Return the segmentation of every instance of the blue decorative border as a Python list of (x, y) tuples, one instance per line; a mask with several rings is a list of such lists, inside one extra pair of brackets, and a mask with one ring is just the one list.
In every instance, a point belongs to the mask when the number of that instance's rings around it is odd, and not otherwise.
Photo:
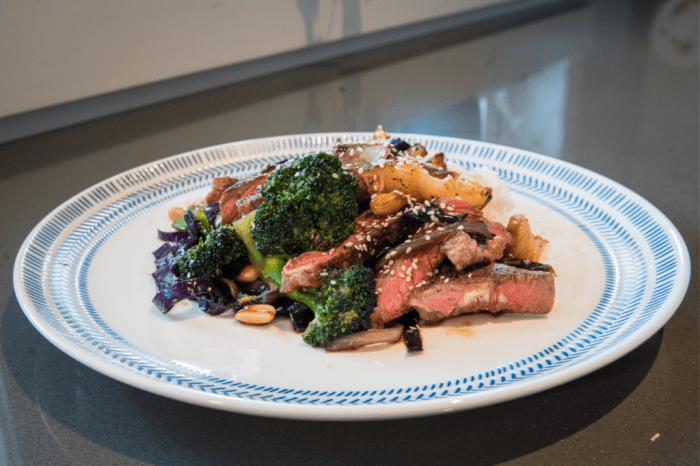
[[(429, 384), (380, 390), (348, 391), (301, 390), (244, 383), (201, 374), (149, 355), (126, 340), (107, 325), (91, 303), (87, 275), (95, 254), (111, 234), (140, 214), (183, 193), (200, 190), (210, 185), (214, 177), (254, 173), (272, 162), (301, 153), (328, 148), (339, 138), (348, 143), (367, 140), (368, 133), (305, 135), (249, 141), (214, 147), (173, 157), (135, 169), (106, 181), (75, 197), (56, 210), (38, 228), (29, 241), (22, 260), (21, 283), (37, 313), (46, 324), (72, 345), (122, 368), (175, 385), (208, 393), (246, 399), (300, 404), (341, 405), (394, 404), (457, 396), (505, 386), (580, 364), (630, 338), (658, 312), (668, 307), (678, 277), (684, 273), (681, 269), (681, 253), (670, 237), (668, 228), (658, 222), (646, 206), (611, 181), (560, 161), (504, 147), (464, 140), (413, 135), (399, 135), (408, 140), (420, 141), (431, 151), (444, 151), (451, 161), (468, 169), (483, 166), (494, 167), (500, 178), (508, 182), (512, 189), (541, 203), (568, 218), (589, 237), (600, 253), (604, 263), (605, 287), (599, 302), (591, 314), (579, 327), (556, 343), (527, 357), (485, 372)], [(649, 286), (649, 276), (654, 277), (653, 286)]]

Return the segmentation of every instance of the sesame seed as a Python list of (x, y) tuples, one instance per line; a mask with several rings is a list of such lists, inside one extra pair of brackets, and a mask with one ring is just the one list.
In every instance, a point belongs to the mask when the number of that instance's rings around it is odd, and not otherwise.
[(348, 243), (345, 243), (345, 247), (349, 248), (353, 246), (354, 245), (350, 242), (346, 242)]
[(333, 173), (332, 176), (334, 179), (338, 179), (339, 177), (339, 175), (335, 173)]
[(406, 251), (406, 253), (410, 253), (410, 252), (412, 249), (412, 247), (408, 247)]

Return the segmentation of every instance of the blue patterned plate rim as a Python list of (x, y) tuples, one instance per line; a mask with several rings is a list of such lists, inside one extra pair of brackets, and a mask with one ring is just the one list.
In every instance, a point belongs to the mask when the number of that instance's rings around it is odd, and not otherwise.
[[(518, 398), (571, 381), (614, 361), (643, 343), (669, 320), (684, 297), (689, 282), (690, 266), (687, 248), (676, 228), (658, 209), (632, 191), (607, 178), (570, 163), (510, 147), (462, 139), (411, 134), (394, 134), (412, 142), (420, 142), (431, 151), (445, 152), (450, 162), (466, 169), (488, 169), (508, 184), (513, 194), (551, 217), (567, 221), (590, 243), (589, 252), (599, 259), (600, 291), (582, 318), (556, 338), (543, 341), (490, 367), (475, 369), (461, 363), (426, 377), (384, 378), (357, 381), (357, 374), (350, 373), (336, 385), (312, 373), (309, 383), (275, 379), (275, 374), (264, 374), (260, 382), (235, 371), (223, 373), (207, 370), (205, 362), (190, 367), (131, 340), (137, 336), (114, 324), (113, 310), (97, 303), (89, 277), (99, 266), (105, 243), (114, 246), (116, 233), (138, 219), (152, 215), (173, 199), (204, 191), (215, 176), (254, 173), (268, 163), (310, 151), (330, 148), (338, 139), (348, 143), (366, 141), (372, 133), (319, 133), (265, 138), (224, 144), (169, 157), (119, 174), (81, 192), (56, 208), (33, 229), (16, 256), (13, 285), (19, 302), (28, 319), (52, 344), (87, 366), (132, 386), (185, 402), (248, 414), (299, 419), (383, 419), (426, 415), (473, 408)], [(312, 356), (333, 365), (336, 355), (301, 347), (291, 351), (317, 351)], [(441, 357), (437, 349), (428, 358)], [(524, 321), (516, 325), (539, 325)], [(371, 356), (382, 359), (382, 351)]]

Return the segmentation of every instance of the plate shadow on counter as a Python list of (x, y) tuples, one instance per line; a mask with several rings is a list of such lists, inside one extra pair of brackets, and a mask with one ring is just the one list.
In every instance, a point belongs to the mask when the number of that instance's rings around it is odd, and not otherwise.
[[(11, 375), (27, 396), (36, 402), (52, 436), (69, 458), (77, 435), (114, 452), (152, 464), (360, 464), (443, 464), (462, 463), (467, 456), (473, 465), (496, 464), (531, 453), (577, 433), (609, 413), (632, 393), (649, 372), (658, 354), (663, 336), (663, 329), (625, 357), (587, 376), (538, 394), (488, 407), (429, 417), (382, 421), (328, 422), (298, 421), (264, 418), (220, 411), (187, 404), (145, 392), (107, 377), (70, 358), (43, 338), (24, 316), (16, 299), (11, 299), (3, 313), (0, 329), (0, 345)], [(275, 442), (275, 448), (265, 448), (269, 442)]]

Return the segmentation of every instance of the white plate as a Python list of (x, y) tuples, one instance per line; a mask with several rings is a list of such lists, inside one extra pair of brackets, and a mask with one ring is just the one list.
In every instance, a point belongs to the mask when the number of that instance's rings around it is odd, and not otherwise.
[(550, 241), (550, 262), (557, 272), (555, 308), (549, 316), (475, 315), (423, 330), (424, 352), (410, 355), (401, 344), (332, 354), (305, 345), (284, 319), (264, 328), (245, 327), (228, 316), (210, 317), (183, 303), (164, 316), (150, 303), (156, 289), (150, 274), (154, 269), (152, 253), (160, 244), (155, 229), (168, 230), (167, 209), (204, 197), (215, 176), (252, 174), (268, 164), (296, 154), (330, 148), (338, 138), (347, 143), (367, 140), (371, 133), (338, 133), (289, 136), (238, 142), (195, 151), (145, 165), (109, 179), (75, 196), (48, 215), (27, 237), (14, 264), (14, 284), (17, 297), (29, 320), (48, 340), (75, 359), (104, 374), (144, 390), (190, 403), (249, 414), (302, 419), (381, 419), (434, 414), (483, 406), (528, 395), (572, 380), (608, 364), (640, 345), (667, 322), (679, 305), (688, 287), (690, 266), (687, 249), (678, 232), (663, 214), (636, 194), (606, 178), (571, 164), (520, 150), (473, 141), (418, 135), (396, 134), (411, 142), (421, 141), (430, 151), (444, 151), (450, 161), (465, 168), (490, 167), (509, 185), (518, 211), (527, 215), (536, 233), (543, 232)]

